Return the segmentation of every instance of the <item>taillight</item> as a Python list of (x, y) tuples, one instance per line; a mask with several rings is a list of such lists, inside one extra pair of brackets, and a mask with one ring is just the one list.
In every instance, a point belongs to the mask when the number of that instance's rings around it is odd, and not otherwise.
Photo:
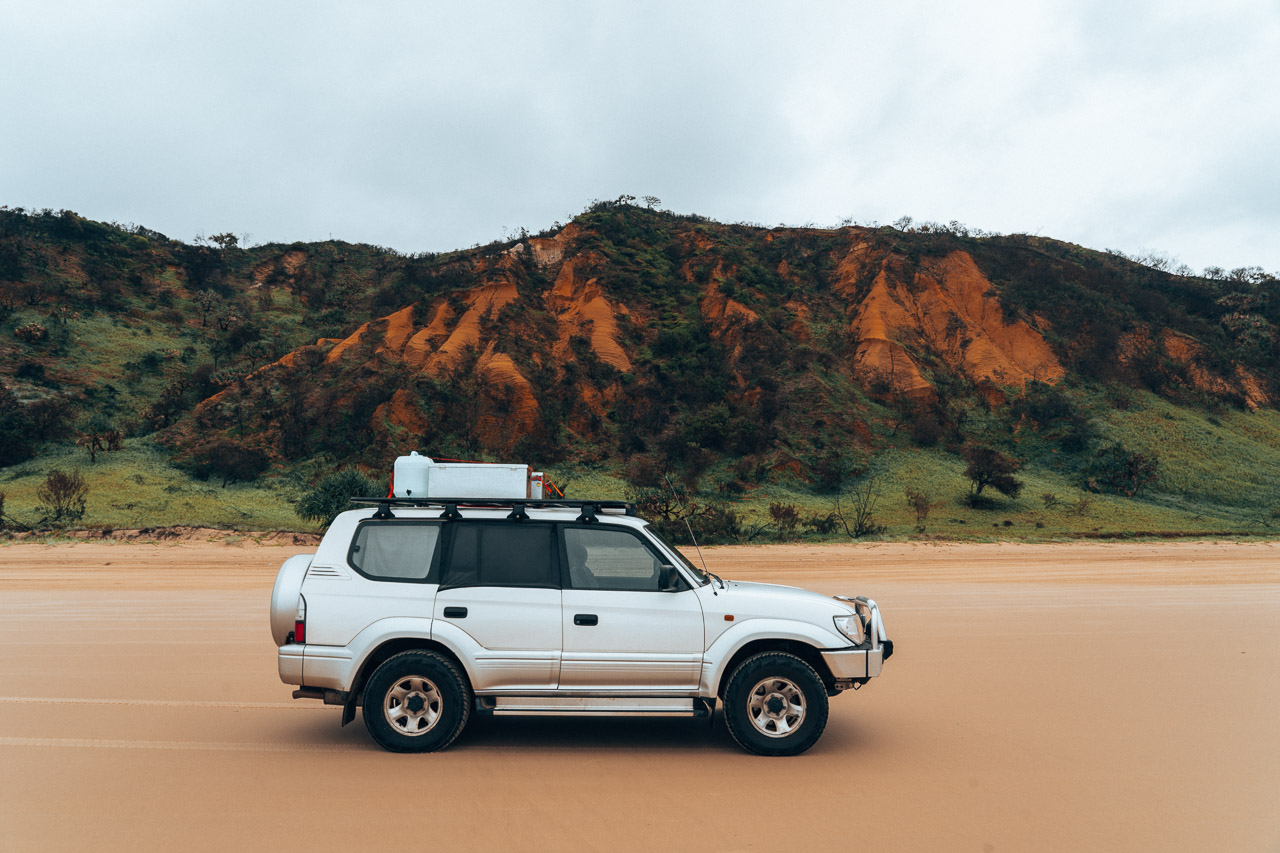
[(306, 630), (306, 606), (305, 599), (300, 596), (295, 618), (295, 626), (293, 634), (293, 642), (296, 644), (305, 644), (306, 640), (305, 636)]

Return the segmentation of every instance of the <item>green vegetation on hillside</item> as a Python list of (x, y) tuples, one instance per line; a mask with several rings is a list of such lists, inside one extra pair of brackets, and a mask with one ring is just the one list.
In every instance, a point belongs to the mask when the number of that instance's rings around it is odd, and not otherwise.
[[(336, 242), (243, 247), (228, 233), (189, 246), (147, 229), (92, 222), (69, 212), (0, 210), (0, 518), (13, 528), (47, 523), (38, 494), (52, 471), (82, 472), (88, 491), (82, 525), (117, 528), (188, 524), (244, 529), (315, 529), (295, 507), (327, 475), (342, 470), (383, 483), (393, 458), (412, 449), (450, 458), (520, 459), (555, 472), (575, 495), (663, 501), (675, 536), (690, 513), (709, 541), (845, 538), (852, 506), (870, 496), (877, 535), (954, 538), (1162, 535), (1274, 535), (1280, 526), (1280, 301), (1275, 278), (1255, 268), (1190, 275), (1042, 238), (974, 234), (961, 227), (763, 229), (644, 209), (622, 199), (594, 205), (566, 229), (444, 255), (407, 256), (377, 247)], [(1040, 333), (1067, 374), (1056, 380), (991, 381), (965, 366), (978, 321), (954, 313), (906, 317), (884, 345), (913, 364), (922, 386), (870, 365), (859, 332), (865, 299), (886, 281), (904, 299), (925, 293), (944, 260), (967, 257), (988, 281), (1003, 321)], [(441, 348), (484, 289), (513, 288), (513, 296), (479, 319), (447, 359)], [(593, 297), (610, 306), (624, 363), (599, 348), (586, 305)], [(965, 469), (973, 459), (1004, 460), (1017, 488), (979, 490)], [(428, 349), (413, 363), (383, 318), (407, 308)], [(334, 343), (367, 323), (370, 331), (333, 359)], [(495, 354), (508, 358), (520, 382), (491, 371)]]

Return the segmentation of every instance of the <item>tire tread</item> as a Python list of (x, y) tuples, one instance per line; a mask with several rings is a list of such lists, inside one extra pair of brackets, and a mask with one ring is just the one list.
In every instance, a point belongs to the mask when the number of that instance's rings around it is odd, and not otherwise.
[[(786, 756), (799, 754), (812, 746), (821, 737), (829, 717), (827, 697), (821, 678), (808, 662), (791, 653), (778, 651), (764, 651), (743, 660), (735, 669), (725, 689), (724, 716), (727, 729), (736, 743), (743, 749), (756, 754), (768, 756)], [(735, 703), (742, 698), (738, 696), (745, 680), (760, 678), (768, 669), (763, 665), (767, 659), (785, 659), (786, 664), (802, 668), (812, 679), (810, 684), (805, 686), (805, 696), (808, 712), (806, 722), (812, 721), (812, 725), (800, 748), (788, 747), (770, 749), (755, 741), (749, 722), (739, 720)]]
[[(469, 721), (474, 701), (469, 681), (453, 660), (437, 651), (414, 649), (395, 654), (379, 665), (366, 683), (362, 712), (367, 730), (378, 745), (392, 752), (429, 752), (443, 750), (452, 744), (460, 735)], [(370, 718), (370, 708), (375, 713), (381, 713), (381, 697), (374, 697), (377, 701), (370, 703), (371, 693), (379, 692), (370, 689), (384, 669), (407, 661), (411, 657), (427, 658), (434, 664), (445, 668), (455, 683), (450, 686), (457, 689), (461, 699), (461, 711), (452, 731), (441, 741), (428, 748), (416, 749), (385, 739)]]

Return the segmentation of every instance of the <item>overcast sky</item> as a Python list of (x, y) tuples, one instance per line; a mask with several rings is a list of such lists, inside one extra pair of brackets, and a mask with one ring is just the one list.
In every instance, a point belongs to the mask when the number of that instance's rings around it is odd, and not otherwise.
[(251, 234), (253, 242), (339, 238), (414, 251), (459, 248), (566, 221), (593, 199), (652, 194), (672, 210), (764, 225), (950, 219), (994, 231), (1039, 233), (1099, 248), (1163, 251), (1195, 267), (1257, 265), (1280, 272), (1280, 5), (1272, 0), (1049, 2), (563, 3), (69, 2), (0, 4), (0, 205), (73, 210), (92, 218), (142, 224), (183, 240), (226, 231)]

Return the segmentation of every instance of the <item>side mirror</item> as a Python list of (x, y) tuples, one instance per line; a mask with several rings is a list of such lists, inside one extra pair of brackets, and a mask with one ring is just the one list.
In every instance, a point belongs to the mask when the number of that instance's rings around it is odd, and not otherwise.
[(663, 565), (659, 567), (659, 591), (668, 592), (674, 592), (681, 590), (681, 582), (679, 574), (673, 565)]

